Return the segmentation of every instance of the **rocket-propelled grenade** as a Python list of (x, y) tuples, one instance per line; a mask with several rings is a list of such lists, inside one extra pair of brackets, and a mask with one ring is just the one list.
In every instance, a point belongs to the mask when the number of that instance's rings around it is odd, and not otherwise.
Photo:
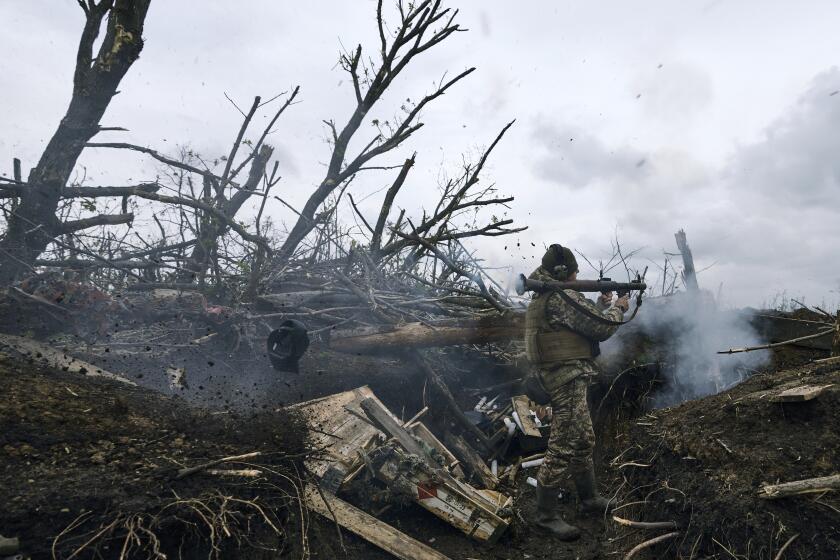
[(516, 281), (515, 289), (518, 295), (523, 295), (527, 291), (541, 292), (565, 290), (569, 289), (581, 292), (616, 292), (620, 297), (632, 291), (642, 291), (646, 290), (646, 284), (640, 280), (629, 282), (616, 282), (608, 279), (592, 280), (558, 281), (544, 281), (527, 278), (524, 274), (520, 274)]

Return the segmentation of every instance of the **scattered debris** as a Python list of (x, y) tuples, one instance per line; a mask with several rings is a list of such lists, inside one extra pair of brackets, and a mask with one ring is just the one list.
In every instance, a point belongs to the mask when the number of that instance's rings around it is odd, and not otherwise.
[(835, 474), (830, 476), (806, 479), (785, 483), (769, 485), (764, 485), (759, 492), (759, 497), (766, 499), (777, 499), (805, 494), (826, 492), (840, 489), (840, 474)]
[(481, 472), (494, 487), (499, 483), (473, 449), (459, 435), (446, 439), (455, 443), (453, 454), (418, 420), (413, 419), (403, 425), (366, 386), (354, 390), (299, 404), (294, 407), (304, 414), (314, 429), (319, 446), (323, 446), (323, 458), (311, 458), (307, 467), (320, 479), (319, 486), (324, 493), (340, 494), (342, 487), (359, 475), (371, 476), (391, 490), (396, 495), (408, 496), (424, 508), (474, 538), (491, 543), (496, 541), (509, 525), (511, 498), (488, 488), (479, 490), (463, 481), (463, 471), (455, 468), (459, 458), (466, 457), (465, 464)]
[(816, 398), (833, 385), (830, 384), (817, 386), (809, 385), (805, 385), (785, 390), (773, 397), (772, 400), (776, 402), (799, 402), (808, 401)]
[(307, 485), (304, 496), (306, 507), (328, 519), (333, 520), (343, 527), (402, 560), (449, 560), (449, 558), (426, 545), (344, 501), (329, 492), (320, 490), (314, 485)]

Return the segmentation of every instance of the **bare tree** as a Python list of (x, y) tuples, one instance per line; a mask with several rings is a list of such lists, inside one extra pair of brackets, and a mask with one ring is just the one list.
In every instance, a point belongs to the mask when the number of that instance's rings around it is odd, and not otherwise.
[(359, 129), (365, 118), (397, 77), (416, 56), (440, 43), (462, 28), (453, 22), (458, 12), (441, 8), (441, 0), (427, 0), (414, 4), (398, 0), (399, 25), (391, 38), (383, 18), (382, 0), (378, 0), (377, 19), (380, 42), (379, 61), (375, 66), (372, 59), (364, 59), (361, 44), (351, 53), (342, 54), (340, 62), (351, 77), (357, 105), (340, 133), (333, 121), (325, 121), (331, 133), (332, 152), (325, 177), (304, 205), (296, 222), (276, 255), (277, 260), (282, 263), (290, 260), (299, 244), (317, 225), (316, 212), (332, 193), (361, 170), (373, 159), (398, 147), (424, 124), (418, 120), (421, 111), (427, 104), (441, 96), (451, 87), (475, 69), (471, 67), (450, 79), (439, 83), (434, 92), (425, 96), (412, 106), (403, 106), (406, 114), (392, 123), (374, 123), (380, 130), (356, 156), (348, 157), (347, 151), (351, 140)]
[[(56, 216), (56, 209), (75, 165), (86, 144), (95, 134), (109, 128), (100, 126), (100, 122), (123, 77), (138, 57), (143, 47), (142, 31), (150, 0), (77, 0), (85, 15), (85, 23), (78, 47), (72, 97), (66, 113), (49, 142), (36, 166), (30, 173), (25, 186), (19, 181), (12, 182), (21, 201), (8, 216), (8, 228), (0, 243), (0, 285), (10, 283), (32, 268), (37, 258), (57, 236), (98, 225), (130, 223), (134, 217), (130, 213), (96, 216), (70, 223), (61, 223)], [(94, 44), (107, 15), (106, 33), (97, 55), (93, 56)]]

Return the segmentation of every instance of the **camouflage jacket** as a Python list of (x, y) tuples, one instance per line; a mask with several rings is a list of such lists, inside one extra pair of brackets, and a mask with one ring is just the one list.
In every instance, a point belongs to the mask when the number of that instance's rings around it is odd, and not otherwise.
[[(534, 294), (535, 298), (548, 297), (546, 304), (546, 315), (549, 325), (555, 328), (567, 328), (593, 341), (600, 342), (606, 340), (616, 332), (619, 326), (606, 323), (586, 314), (569, 304), (563, 297), (556, 293)], [(582, 375), (590, 376), (598, 373), (598, 368), (592, 359), (577, 359), (559, 363), (554, 367), (540, 368), (540, 376), (546, 391), (555, 396), (567, 382)], [(613, 321), (621, 321), (624, 313), (620, 308), (607, 306), (590, 301), (580, 292), (572, 290), (564, 290), (564, 294), (595, 315)], [(541, 267), (531, 273), (531, 278), (547, 281), (555, 280)]]

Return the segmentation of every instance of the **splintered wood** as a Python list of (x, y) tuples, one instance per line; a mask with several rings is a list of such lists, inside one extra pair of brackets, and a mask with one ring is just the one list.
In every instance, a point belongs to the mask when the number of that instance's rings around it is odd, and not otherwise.
[(321, 456), (307, 461), (307, 466), (311, 472), (322, 480), (322, 485), (335, 491), (344, 481), (363, 462), (358, 452), (370, 450), (381, 432), (364, 419), (364, 413), (359, 404), (366, 399), (372, 399), (379, 402), (367, 385), (353, 390), (294, 405), (293, 409), (301, 410), (307, 418), (312, 430), (313, 446), (324, 450)]
[(778, 499), (803, 494), (818, 493), (840, 489), (840, 474), (836, 474), (830, 476), (807, 479), (779, 484), (763, 486), (759, 492), (759, 497), (766, 499)]
[(812, 400), (822, 394), (827, 389), (833, 385), (831, 384), (825, 385), (804, 385), (785, 390), (770, 399), (775, 402), (799, 402)]
[[(479, 490), (463, 481), (463, 473), (454, 454), (421, 422), (412, 420), (403, 425), (366, 386), (297, 405), (308, 419), (314, 433), (314, 444), (323, 449), (320, 457), (308, 459), (307, 466), (320, 479), (319, 488), (307, 490), (306, 501), (309, 508), (333, 520), (323, 501), (327, 500), (339, 524), (401, 558), (444, 558), (440, 556), (423, 556), (413, 548), (416, 541), (341, 500), (335, 496), (343, 484), (367, 468), (384, 484), (403, 493), (407, 493), (422, 507), (477, 540), (492, 543), (506, 530), (510, 522), (506, 517), (512, 498), (489, 489)], [(421, 554), (438, 554), (430, 549), (424, 549)], [(438, 462), (437, 455), (442, 459), (443, 465)]]
[(531, 412), (532, 407), (530, 399), (527, 396), (522, 395), (512, 397), (512, 402), (513, 410), (516, 415), (514, 418), (525, 435), (532, 437), (541, 437), (541, 433), (532, 419)]

